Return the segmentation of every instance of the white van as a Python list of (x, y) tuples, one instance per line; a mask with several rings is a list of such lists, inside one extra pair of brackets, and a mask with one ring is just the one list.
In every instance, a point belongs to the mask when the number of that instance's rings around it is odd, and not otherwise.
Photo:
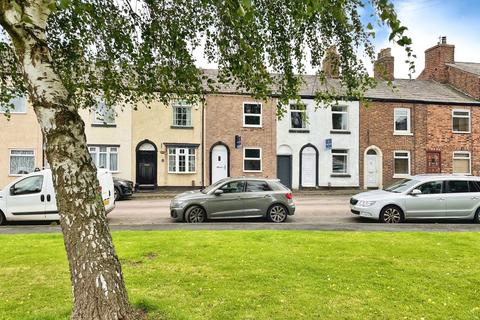
[[(56, 201), (55, 191), (53, 186), (52, 173), (50, 169), (46, 169), (28, 174), (7, 185), (4, 189), (0, 191), (0, 225), (6, 223), (6, 221), (40, 221), (59, 220), (59, 216)], [(114, 186), (112, 174), (108, 171), (104, 169), (98, 169), (97, 175), (101, 188), (102, 198), (107, 213), (111, 212), (115, 207), (114, 198)]]

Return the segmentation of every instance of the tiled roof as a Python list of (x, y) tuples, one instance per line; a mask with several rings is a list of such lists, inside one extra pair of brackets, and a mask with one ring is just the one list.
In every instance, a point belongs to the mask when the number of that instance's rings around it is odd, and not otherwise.
[(456, 62), (452, 63), (448, 63), (447, 65), (453, 67), (454, 67), (467, 72), (478, 75), (480, 76), (480, 63), (466, 62)]
[[(367, 91), (364, 97), (374, 100), (386, 100), (423, 102), (440, 103), (471, 104), (480, 105), (480, 101), (472, 98), (456, 90), (448, 85), (429, 80), (423, 80), (395, 79), (393, 82), (393, 88), (384, 81), (379, 81), (376, 87)], [(333, 91), (340, 97), (345, 95), (345, 91), (342, 87), (339, 79), (330, 79), (323, 85), (317, 76), (313, 75), (304, 75), (303, 78), (305, 83), (300, 89), (299, 94), (304, 97), (313, 97), (316, 92), (326, 90)], [(228, 84), (227, 85), (219, 84), (219, 93), (228, 93), (235, 94), (246, 93), (237, 89), (236, 86)], [(216, 70), (204, 70), (204, 74), (208, 75), (213, 79), (216, 75)]]

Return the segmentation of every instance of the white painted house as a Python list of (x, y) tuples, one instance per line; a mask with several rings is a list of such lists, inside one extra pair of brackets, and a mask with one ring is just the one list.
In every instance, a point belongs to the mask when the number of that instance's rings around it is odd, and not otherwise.
[(302, 99), (301, 102), (291, 101), (283, 118), (277, 122), (277, 175), (284, 184), (294, 189), (303, 188), (328, 187), (359, 187), (359, 101), (339, 101), (337, 105), (330, 107), (319, 105), (312, 99)]

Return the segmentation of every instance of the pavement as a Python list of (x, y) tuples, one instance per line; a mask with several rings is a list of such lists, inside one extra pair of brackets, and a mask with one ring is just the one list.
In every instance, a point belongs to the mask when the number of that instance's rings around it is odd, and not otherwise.
[[(469, 221), (425, 221), (391, 225), (379, 223), (375, 221), (361, 218), (350, 213), (348, 202), (350, 195), (301, 193), (295, 197), (297, 208), (295, 215), (289, 217), (285, 223), (281, 224), (269, 223), (262, 219), (232, 220), (217, 220), (202, 224), (190, 224), (175, 222), (170, 218), (169, 209), (170, 200), (162, 197), (135, 197), (131, 199), (117, 202), (116, 209), (109, 214), (108, 219), (112, 230), (246, 230), (313, 230), (336, 231), (429, 231), (433, 232), (448, 231), (466, 232), (471, 231), (480, 231), (480, 224), (474, 224)], [(46, 223), (18, 223), (0, 227), (0, 234), (29, 233), (43, 233), (60, 232), (59, 226)]]

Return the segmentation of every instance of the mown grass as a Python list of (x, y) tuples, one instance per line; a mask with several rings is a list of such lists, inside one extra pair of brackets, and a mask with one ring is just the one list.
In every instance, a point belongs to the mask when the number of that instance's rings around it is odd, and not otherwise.
[[(114, 240), (122, 263), (131, 301), (138, 307), (148, 310), (149, 319), (411, 319), (480, 319), (480, 233), (371, 233), (349, 232), (255, 231), (173, 231), (169, 232), (114, 232)], [(0, 319), (68, 319), (71, 308), (69, 275), (61, 235), (16, 235), (0, 236)]]

